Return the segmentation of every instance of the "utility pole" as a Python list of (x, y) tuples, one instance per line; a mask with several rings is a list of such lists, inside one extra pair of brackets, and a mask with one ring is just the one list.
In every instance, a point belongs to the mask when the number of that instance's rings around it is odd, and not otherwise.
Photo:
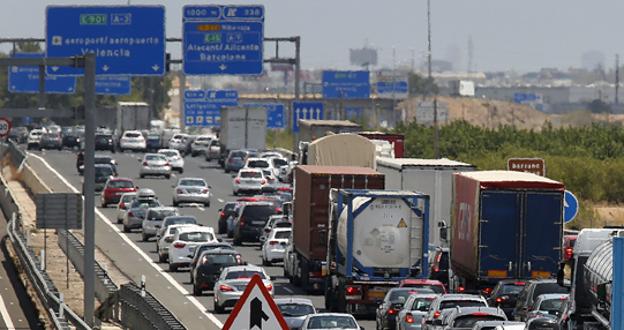
[(394, 123), (395, 127), (396, 127), (398, 120), (397, 121), (396, 110), (396, 97), (395, 93), (396, 83), (396, 49), (393, 45), (392, 52), (393, 59), (392, 76), (392, 116)]
[[(431, 35), (431, 7), (430, 0), (427, 0), (427, 12), (428, 42), (428, 83), (431, 88), (433, 88), (432, 67), (432, 58)], [(439, 129), (438, 124), (437, 101), (437, 92), (434, 92), (433, 101), (433, 115), (434, 137), (434, 158), (438, 159), (440, 158), (439, 143)]]
[(615, 98), (614, 102), (616, 106), (619, 104), (619, 54), (616, 54), (615, 59)]

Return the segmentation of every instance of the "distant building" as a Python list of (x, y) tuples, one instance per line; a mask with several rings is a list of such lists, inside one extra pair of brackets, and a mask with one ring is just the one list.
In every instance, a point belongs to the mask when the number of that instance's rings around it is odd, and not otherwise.
[(598, 67), (603, 67), (604, 69), (605, 63), (606, 58), (603, 52), (593, 50), (592, 51), (588, 51), (582, 54), (581, 63), (582, 67), (590, 71), (595, 69)]

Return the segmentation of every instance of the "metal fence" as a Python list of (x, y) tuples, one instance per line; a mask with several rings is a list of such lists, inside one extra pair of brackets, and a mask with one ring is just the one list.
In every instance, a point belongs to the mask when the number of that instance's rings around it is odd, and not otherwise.
[(156, 299), (150, 294), (132, 283), (121, 285), (118, 295), (121, 311), (124, 326), (133, 329), (182, 330), (186, 328), (181, 324), (179, 320)]

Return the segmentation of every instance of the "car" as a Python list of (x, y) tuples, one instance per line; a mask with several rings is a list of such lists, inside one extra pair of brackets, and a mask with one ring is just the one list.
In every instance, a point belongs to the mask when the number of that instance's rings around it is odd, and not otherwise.
[(262, 186), (261, 192), (264, 193), (274, 193), (278, 190), (279, 180), (275, 177), (274, 177), (270, 169), (263, 169), (262, 172), (263, 175), (265, 180), (266, 180), (266, 184)]
[(219, 159), (219, 158), (221, 154), (221, 149), (222, 147), (219, 141), (215, 138), (210, 141), (208, 148), (204, 151), (205, 159), (207, 161), (211, 161), (215, 159)]
[(210, 143), (214, 138), (213, 136), (204, 135), (200, 135), (192, 142), (191, 147), (191, 155), (192, 157), (196, 157), (200, 155), (205, 155), (205, 152), (209, 149)]
[(527, 283), (525, 280), (511, 279), (507, 279), (503, 280), (500, 280), (487, 298), (489, 306), (502, 308), (509, 320), (512, 318), (514, 309), (516, 305), (518, 295), (523, 289)]
[(144, 178), (149, 175), (150, 176), (162, 176), (168, 179), (171, 177), (172, 168), (166, 157), (164, 155), (155, 153), (146, 153), (141, 161), (141, 165), (139, 173), (140, 178)]
[(472, 330), (525, 330), (526, 325), (524, 322), (508, 321), (478, 321), (473, 326)]
[(192, 277), (191, 282), (193, 286), (193, 295), (197, 296), (202, 295), (204, 290), (213, 289), (216, 281), (224, 268), (241, 264), (241, 258), (240, 253), (230, 249), (217, 248), (202, 252), (196, 263), (193, 266), (191, 270)]
[(109, 179), (113, 178), (116, 174), (115, 170), (112, 165), (106, 164), (95, 164), (94, 169), (95, 167), (95, 191), (98, 192), (102, 191)]
[(308, 315), (316, 314), (317, 311), (313, 304), (311, 300), (303, 298), (278, 298), (274, 300), (274, 301), (285, 320), (290, 330), (291, 329), (298, 329), (302, 326), (305, 319)]
[(30, 131), (30, 132), (27, 139), (27, 149), (31, 149), (35, 148), (38, 149), (40, 148), (40, 144), (43, 134), (44, 136), (44, 131), (41, 129), (34, 129)]
[(109, 151), (114, 153), (116, 149), (115, 148), (115, 144), (114, 139), (112, 134), (96, 134), (95, 137), (95, 149), (96, 151), (101, 150)]
[(183, 173), (184, 171), (184, 167), (185, 163), (179, 151), (174, 149), (160, 149), (157, 153), (165, 156), (171, 166), (173, 171), (178, 171), (176, 172)]
[(9, 139), (19, 144), (26, 143), (29, 134), (28, 129), (27, 127), (23, 126), (16, 126), (18, 127), (13, 127), (11, 128), (9, 133), (8, 138)]
[(127, 208), (137, 195), (135, 191), (130, 193), (123, 193), (120, 197), (117, 206), (118, 211), (117, 212), (117, 224), (121, 224), (123, 222), (123, 218), (127, 210)]
[(217, 222), (218, 231), (217, 229), (218, 234), (226, 234), (227, 232), (227, 218), (231, 215), (234, 210), (237, 203), (238, 202), (226, 202), (222, 209), (218, 210), (219, 214), (218, 223)]
[(224, 167), (225, 173), (236, 172), (245, 166), (245, 162), (247, 158), (248, 154), (245, 150), (233, 150), (229, 152), (229, 153), (224, 162)]
[(561, 311), (563, 305), (569, 298), (569, 294), (543, 294), (538, 297), (530, 308), (527, 314), (527, 329), (550, 329), (557, 321), (557, 317)]
[(63, 146), (62, 142), (62, 138), (60, 134), (58, 133), (44, 133), (41, 137), (39, 145), (40, 150), (41, 149), (53, 149), (62, 150)]
[(568, 234), (570, 235), (564, 235), (563, 244), (563, 253), (564, 261), (569, 263), (572, 260), (574, 252), (574, 247), (578, 235), (572, 235)]
[(85, 142), (83, 140), (83, 136), (79, 134), (77, 130), (73, 127), (67, 127), (63, 129), (62, 138), (62, 143), (63, 147), (66, 147), (70, 149), (79, 148), (80, 148), (81, 144), (81, 142)]
[(291, 238), (292, 232), (292, 228), (273, 228), (269, 234), (267, 239), (262, 246), (262, 265), (270, 265), (275, 262), (282, 262), (284, 259), (285, 248)]
[[(217, 249), (229, 250), (236, 251), (229, 243), (225, 242), (217, 241), (218, 242), (203, 243), (197, 246), (193, 254), (188, 256), (192, 259), (189, 266), (192, 270), (194, 268), (198, 260), (202, 253), (210, 250)], [(237, 253), (237, 257), (239, 264), (243, 264), (242, 257)], [(193, 280), (193, 273), (191, 271), (190, 277), (192, 283)]]
[(415, 279), (409, 278), (399, 281), (399, 287), (423, 288), (429, 288), (434, 292), (440, 294), (446, 294), (446, 289), (440, 281), (427, 279)]
[(416, 294), (435, 294), (435, 292), (428, 288), (391, 288), (386, 294), (382, 302), (377, 308), (375, 313), (376, 329), (384, 330), (389, 329), (393, 330), (396, 329), (397, 320), (396, 319), (398, 312), (403, 308), (404, 304), (411, 295)]
[(279, 157), (283, 157), (281, 153), (277, 151), (265, 151), (260, 153), (259, 153), (258, 157), (261, 158), (268, 158)]
[(141, 235), (142, 241), (148, 241), (152, 237), (156, 236), (163, 223), (163, 219), (167, 217), (179, 215), (178, 210), (172, 207), (162, 207), (149, 208), (146, 210), (144, 219), (142, 222), (142, 233)]
[(208, 185), (204, 179), (188, 177), (186, 178), (180, 178), (174, 187), (174, 191), (172, 199), (172, 204), (175, 206), (185, 203), (197, 203), (202, 204), (206, 207), (210, 207), (211, 201), (211, 191), (210, 193), (211, 186)]
[(554, 293), (567, 294), (569, 290), (565, 287), (559, 285), (555, 279), (542, 279), (540, 280), (531, 280), (526, 284), (518, 295), (515, 307), (513, 313), (515, 320), (525, 322), (530, 308), (538, 297), (543, 294)]
[[(264, 243), (276, 223), (279, 222), (281, 227), (282, 226), (288, 228), (292, 228), (292, 224), (289, 223), (287, 217), (282, 214), (276, 214), (278, 215), (274, 215), (270, 216), (266, 224), (263, 229), (262, 234), (259, 240), (260, 240), (261, 243)], [(288, 224), (288, 226), (287, 226), (283, 224)]]
[(119, 141), (119, 149), (122, 153), (127, 150), (134, 151), (140, 151), (142, 152), (146, 150), (146, 141), (143, 135), (140, 131), (136, 130), (128, 130), (123, 133)]
[(487, 301), (482, 296), (467, 294), (444, 294), (433, 300), (427, 314), (423, 320), (423, 329), (428, 330), (438, 329), (442, 328), (441, 321), (449, 310), (454, 309), (458, 306), (462, 308), (469, 307), (488, 307)]
[(276, 211), (272, 204), (265, 202), (253, 202), (251, 203), (245, 203), (242, 205), (237, 217), (234, 221), (233, 230), (233, 241), (234, 245), (240, 245), (244, 242), (259, 242), (259, 237), (261, 236), (262, 230), (271, 215), (276, 214)]
[(161, 149), (161, 136), (158, 134), (153, 133), (149, 133), (147, 136), (146, 141), (146, 151), (149, 152), (155, 152)]
[(149, 208), (157, 207), (161, 206), (160, 202), (154, 198), (141, 198), (140, 190), (136, 197), (127, 208), (127, 211), (124, 215), (122, 223), (122, 228), (123, 232), (128, 233), (133, 229), (137, 229), (142, 228), (142, 223), (145, 216), (145, 211)]
[(188, 256), (193, 254), (195, 248), (202, 243), (211, 242), (218, 242), (213, 229), (210, 227), (193, 226), (189, 227), (181, 227), (173, 237), (173, 242), (169, 244), (168, 254), (169, 270), (171, 272), (176, 272), (181, 267), (185, 267), (189, 265), (191, 260), (192, 259)]
[[(118, 175), (117, 164), (116, 160), (111, 157), (107, 155), (96, 154), (94, 157), (94, 164), (102, 164), (109, 165), (113, 168), (115, 175)], [(77, 155), (77, 159), (76, 163), (77, 169), (80, 175), (84, 175), (84, 153), (80, 151)]]
[(187, 136), (186, 134), (178, 133), (179, 134), (174, 134), (168, 142), (168, 148), (178, 150), (179, 152), (184, 154), (186, 151), (186, 144), (185, 139)]
[(276, 156), (278, 157), (272, 157), (268, 158), (271, 170), (271, 173), (273, 177), (278, 178), (280, 173), (280, 168), (283, 166), (287, 166), (288, 164), (288, 160), (280, 156)]
[(237, 196), (242, 193), (262, 193), (263, 189), (268, 183), (263, 174), (262, 170), (258, 169), (251, 169), (245, 168), (240, 170), (237, 175), (233, 180), (233, 195)]
[(396, 330), (421, 330), (421, 321), (426, 315), (429, 309), (431, 302), (440, 294), (432, 293), (416, 293), (408, 296), (403, 306), (396, 315)]
[(158, 261), (161, 263), (167, 262), (169, 258), (169, 253), (170, 245), (174, 240), (175, 235), (180, 229), (188, 227), (200, 227), (196, 224), (188, 224), (177, 224), (169, 225), (165, 227), (165, 231), (158, 237), (157, 243), (157, 247)]
[(311, 314), (306, 317), (300, 329), (301, 330), (324, 329), (358, 330), (362, 329), (361, 328), (356, 320), (353, 316), (349, 314), (335, 313), (319, 313), (317, 314)]
[(60, 126), (53, 124), (52, 124), (45, 127), (45, 131), (49, 133), (60, 134), (62, 133), (62, 129)]
[(233, 307), (242, 295), (253, 276), (258, 275), (269, 293), (272, 297), (275, 289), (270, 278), (263, 268), (252, 265), (240, 265), (238, 266), (231, 266), (223, 269), (218, 279), (213, 288), (214, 311), (217, 313), (224, 313), (226, 307)]
[(432, 261), (430, 267), (429, 278), (432, 279), (437, 280), (444, 284), (448, 291), (450, 280), (452, 273), (450, 269), (449, 262), (450, 259), (449, 256), (450, 251), (449, 248), (441, 247), (436, 247), (434, 251), (431, 253), (432, 257)]
[(247, 158), (246, 162), (245, 163), (244, 168), (249, 168), (264, 169), (271, 170), (271, 165), (268, 160), (269, 159), (261, 158), (254, 157), (252, 158)]
[(104, 208), (108, 207), (109, 204), (115, 204), (119, 203), (121, 196), (126, 193), (132, 193), (136, 192), (137, 188), (132, 179), (126, 178), (110, 178), (106, 183), (104, 187), (103, 191), (101, 195), (101, 207)]
[(490, 307), (458, 307), (456, 308), (450, 309), (449, 313), (445, 316), (443, 320), (436, 320), (435, 324), (443, 326), (443, 330), (472, 330), (476, 322), (483, 321), (508, 321), (504, 313), (501, 309)]
[[(156, 234), (156, 237), (159, 239), (162, 235), (163, 236), (168, 226), (179, 224), (198, 224), (197, 220), (194, 216), (190, 215), (178, 215), (172, 216), (165, 217), (162, 221), (160, 228)], [(158, 250), (158, 240), (156, 244)]]

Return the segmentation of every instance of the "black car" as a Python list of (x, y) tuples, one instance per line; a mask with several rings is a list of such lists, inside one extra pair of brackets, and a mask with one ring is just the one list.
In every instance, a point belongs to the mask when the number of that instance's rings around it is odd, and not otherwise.
[(569, 293), (568, 288), (561, 286), (553, 279), (545, 279), (543, 280), (534, 280), (529, 282), (518, 295), (516, 305), (513, 314), (516, 320), (526, 322), (527, 316), (529, 309), (533, 304), (539, 295), (554, 293)]
[(240, 254), (234, 250), (218, 248), (204, 252), (199, 258), (195, 266), (192, 270), (193, 274), (193, 295), (198, 296), (202, 294), (204, 290), (211, 290), (224, 268), (241, 264)]
[(61, 135), (57, 133), (46, 133), (42, 135), (41, 140), (39, 145), (40, 149), (53, 149), (62, 150), (63, 147)]
[(487, 299), (488, 301), (488, 305), (492, 307), (500, 307), (505, 313), (509, 319), (511, 319), (516, 305), (518, 295), (524, 288), (527, 282), (523, 280), (518, 280), (510, 279), (508, 280), (502, 280), (495, 286)]
[(83, 137), (79, 134), (77, 130), (72, 129), (74, 128), (69, 128), (65, 129), (64, 127), (63, 131), (62, 142), (63, 147), (66, 147), (71, 149), (76, 148), (80, 148)]
[(218, 234), (225, 234), (227, 231), (227, 220), (229, 216), (233, 215), (235, 210), (235, 206), (237, 205), (237, 202), (227, 202), (222, 209), (219, 209), (218, 230)]
[(25, 143), (26, 143), (28, 136), (28, 132), (29, 134), (28, 128), (23, 126), (19, 126), (17, 127), (12, 127), (9, 133), (8, 138), (8, 139), (20, 144)]
[(161, 149), (161, 136), (156, 134), (148, 134), (146, 140), (146, 148), (148, 152), (155, 152)]
[(259, 242), (259, 239), (262, 234), (262, 231), (269, 217), (277, 213), (274, 206), (270, 203), (264, 202), (251, 202), (243, 205), (237, 217), (234, 222), (233, 235), (233, 241), (234, 245), (239, 245), (243, 242)]
[[(116, 176), (118, 175), (117, 166), (117, 162), (112, 157), (104, 155), (95, 155), (94, 160), (95, 165), (99, 164), (110, 165), (113, 169), (114, 175)], [(84, 171), (84, 152), (79, 152), (77, 156), (77, 161), (76, 163), (77, 169), (80, 175), (83, 175)]]
[(397, 315), (402, 308), (408, 297), (413, 294), (425, 294), (434, 293), (434, 291), (428, 288), (419, 288), (407, 287), (405, 288), (391, 288), (386, 294), (383, 301), (376, 310), (376, 329), (390, 329), (394, 330), (396, 327), (396, 319)]
[(96, 134), (95, 137), (95, 149), (96, 151), (101, 150), (107, 150), (113, 152), (115, 152), (115, 146), (114, 139), (112, 134)]
[[(194, 252), (189, 256), (191, 259), (190, 266), (191, 270), (195, 265), (200, 256), (205, 252), (211, 250), (218, 249), (231, 250), (235, 250), (229, 243), (225, 242), (211, 242), (209, 243), (204, 243), (196, 247)], [(190, 282), (193, 282), (193, 272), (190, 272)]]
[(112, 165), (104, 164), (95, 164), (95, 191), (102, 191), (107, 181), (111, 177), (116, 176), (116, 172), (114, 170)]

